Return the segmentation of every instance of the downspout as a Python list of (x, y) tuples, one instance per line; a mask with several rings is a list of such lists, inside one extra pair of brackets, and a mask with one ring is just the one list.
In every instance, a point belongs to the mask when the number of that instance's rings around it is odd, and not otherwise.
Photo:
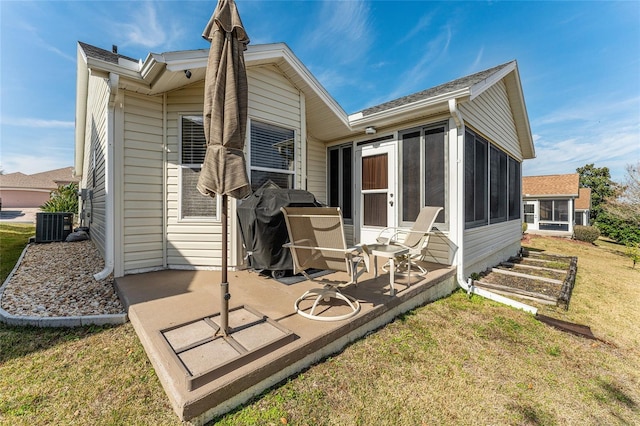
[(168, 256), (167, 231), (168, 220), (167, 205), (168, 199), (167, 190), (168, 162), (167, 164), (168, 144), (167, 140), (168, 134), (167, 107), (167, 101), (168, 97), (166, 91), (163, 95), (163, 114), (162, 118), (163, 122), (162, 136), (163, 140), (162, 153), (162, 176), (163, 180), (162, 189), (163, 194), (162, 195), (163, 200), (162, 205), (162, 245), (163, 269), (167, 269), (168, 265), (167, 256)]
[[(464, 270), (464, 200), (464, 191), (458, 190), (456, 193), (458, 211), (457, 212), (458, 218), (455, 222), (457, 236), (456, 271), (457, 284), (466, 291), (469, 296), (474, 294), (519, 309), (521, 309), (534, 315), (538, 312), (536, 308), (495, 293), (474, 286), (471, 278), (465, 281)], [(463, 118), (458, 108), (456, 99), (450, 99), (448, 102), (450, 112), (456, 124), (456, 132), (457, 170), (456, 169), (458, 189), (460, 188), (464, 178), (464, 141), (465, 127)]]
[(107, 142), (105, 164), (105, 266), (103, 270), (94, 274), (94, 278), (99, 281), (108, 277), (114, 271), (114, 260), (115, 256), (114, 249), (115, 228), (114, 224), (115, 218), (114, 192), (115, 188), (114, 183), (114, 165), (115, 148), (114, 144), (116, 99), (118, 91), (119, 75), (114, 73), (110, 73), (108, 83), (110, 93), (109, 98), (107, 114)]

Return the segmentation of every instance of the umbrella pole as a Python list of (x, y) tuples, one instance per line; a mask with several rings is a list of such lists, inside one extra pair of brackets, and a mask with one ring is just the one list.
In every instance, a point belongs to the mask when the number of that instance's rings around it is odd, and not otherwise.
[(221, 297), (221, 328), (225, 337), (229, 334), (228, 319), (229, 303), (230, 295), (228, 291), (228, 281), (227, 274), (228, 260), (227, 245), (228, 233), (227, 224), (228, 220), (227, 215), (227, 210), (228, 198), (226, 194), (222, 194), (222, 210), (221, 214), (222, 230), (222, 257), (220, 293)]

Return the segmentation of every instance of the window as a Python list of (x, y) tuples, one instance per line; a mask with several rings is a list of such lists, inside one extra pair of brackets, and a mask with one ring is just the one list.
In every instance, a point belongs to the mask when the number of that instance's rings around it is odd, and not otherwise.
[(446, 219), (446, 202), (445, 195), (446, 181), (445, 140), (445, 126), (438, 126), (408, 132), (401, 135), (402, 145), (402, 169), (401, 173), (402, 179), (402, 204), (401, 221), (405, 224), (414, 222), (422, 206), (440, 206), (444, 208), (435, 220), (439, 223), (444, 223)]
[(488, 142), (478, 137), (473, 133), (467, 131), (465, 135), (465, 223), (467, 228), (485, 225), (488, 223), (487, 212), (487, 177), (488, 153)]
[(250, 173), (251, 187), (255, 191), (270, 180), (282, 189), (294, 189), (295, 173), (294, 161), (295, 139), (295, 134), (293, 130), (257, 121), (251, 121), (250, 132)]
[(353, 148), (351, 144), (341, 146), (329, 148), (328, 152), (329, 158), (329, 168), (328, 172), (329, 180), (329, 193), (328, 195), (329, 205), (333, 207), (340, 207), (344, 218), (348, 224), (353, 218), (353, 169), (352, 165), (353, 159)]
[(569, 218), (568, 211), (568, 200), (540, 200), (540, 221), (563, 222), (568, 222)]
[(580, 211), (576, 211), (574, 214), (574, 219), (575, 225), (584, 225), (583, 220), (583, 213)]
[(521, 219), (521, 166), (519, 162), (468, 129), (465, 134), (465, 227), (470, 228), (512, 220)]
[(507, 188), (507, 154), (492, 146), (490, 149), (490, 215), (491, 223), (503, 222), (507, 220)]
[(204, 196), (197, 190), (196, 186), (206, 150), (206, 142), (204, 134), (203, 120), (201, 115), (185, 115), (180, 117), (180, 217), (182, 219), (207, 218), (215, 218), (217, 214), (217, 197)]
[(521, 163), (510, 157), (509, 156), (508, 163), (508, 213), (509, 220), (513, 220), (520, 219), (521, 215)]
[(535, 220), (535, 205), (533, 204), (525, 204), (524, 207), (524, 212), (525, 222), (533, 224)]

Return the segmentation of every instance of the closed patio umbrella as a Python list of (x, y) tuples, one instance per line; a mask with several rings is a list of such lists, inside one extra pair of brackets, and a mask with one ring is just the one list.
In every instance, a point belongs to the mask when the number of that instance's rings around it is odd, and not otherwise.
[(203, 122), (207, 145), (205, 157), (196, 188), (204, 195), (222, 197), (221, 216), (222, 235), (221, 320), (221, 329), (225, 335), (229, 332), (228, 321), (228, 303), (229, 297), (227, 275), (228, 264), (227, 257), (228, 220), (227, 215), (228, 197), (243, 198), (251, 193), (243, 152), (246, 129), (248, 102), (247, 78), (243, 54), (249, 39), (244, 29), (234, 0), (219, 0), (215, 10), (203, 33), (203, 37), (211, 42), (205, 78)]

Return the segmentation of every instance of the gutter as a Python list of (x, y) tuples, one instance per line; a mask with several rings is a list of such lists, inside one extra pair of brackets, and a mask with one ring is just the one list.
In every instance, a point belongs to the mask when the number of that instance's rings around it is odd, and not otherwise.
[(114, 181), (115, 173), (115, 114), (116, 100), (118, 92), (119, 75), (114, 73), (110, 73), (108, 83), (110, 95), (107, 116), (107, 150), (105, 160), (105, 266), (103, 270), (93, 275), (95, 280), (100, 281), (108, 277), (114, 271), (114, 262), (115, 254), (114, 250), (115, 226), (114, 222), (115, 204), (115, 197), (114, 193), (115, 189)]
[[(456, 277), (458, 286), (467, 292), (469, 297), (473, 294), (528, 312), (534, 315), (538, 314), (536, 308), (495, 293), (480, 288), (476, 288), (473, 284), (473, 280), (469, 279), (465, 281), (464, 272), (464, 220), (456, 220), (457, 231), (458, 247), (456, 255)], [(463, 117), (457, 107), (457, 101), (455, 98), (448, 101), (449, 110), (456, 125), (457, 169), (456, 169), (458, 188), (464, 180), (464, 139), (465, 127)], [(464, 191), (457, 191), (456, 200), (459, 218), (464, 218)]]

